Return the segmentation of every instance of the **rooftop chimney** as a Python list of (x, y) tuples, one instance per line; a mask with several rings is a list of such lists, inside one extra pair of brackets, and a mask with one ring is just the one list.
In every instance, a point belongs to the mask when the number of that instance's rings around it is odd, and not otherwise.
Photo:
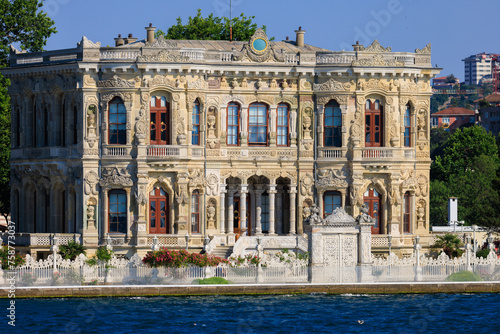
[(149, 27), (145, 27), (145, 28), (147, 31), (147, 42), (149, 43), (153, 43), (155, 39), (154, 36), (155, 31), (156, 27), (152, 27), (152, 23), (149, 23)]
[(126, 44), (130, 44), (136, 41), (137, 39), (138, 38), (134, 38), (132, 34), (133, 33), (130, 33), (127, 38), (124, 39), (125, 43)]
[(124, 39), (121, 38), (121, 33), (120, 35), (119, 33), (118, 38), (114, 38), (115, 42), (115, 45), (116, 47), (124, 45)]
[(296, 46), (301, 47), (305, 46), (304, 45), (304, 38), (305, 30), (302, 30), (302, 26), (301, 28), (300, 26), (298, 30), (295, 30), (296, 36)]
[(354, 51), (360, 51), (363, 46), (364, 45), (359, 44), (359, 41), (356, 41), (356, 44), (352, 45), (354, 49)]

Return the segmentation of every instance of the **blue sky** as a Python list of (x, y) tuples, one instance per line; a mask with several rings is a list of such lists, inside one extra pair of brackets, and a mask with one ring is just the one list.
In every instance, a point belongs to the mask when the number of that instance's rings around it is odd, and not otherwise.
[[(255, 23), (267, 26), (267, 34), (279, 40), (289, 37), (295, 39), (295, 31), (300, 25), (306, 31), (305, 43), (332, 50), (352, 50), (351, 45), (357, 40), (366, 46), (374, 39), (378, 39), (383, 46), (391, 46), (393, 51), (412, 51), (416, 48), (421, 48), (432, 42), (432, 62), (443, 68), (442, 75), (453, 74), (463, 80), (464, 76), (463, 59), (470, 55), (482, 52), (500, 53), (498, 15), (500, 8), (500, 2), (496, 0), (352, 0), (345, 1), (309, 0), (232, 0), (233, 16), (243, 13), (248, 16), (255, 16)], [(145, 28), (150, 22), (162, 31), (174, 24), (177, 17), (181, 17), (185, 22), (200, 7), (204, 16), (213, 13), (217, 16), (229, 16), (229, 0), (119, 0), (45, 0), (45, 10), (54, 20), (58, 32), (49, 39), (46, 50), (74, 48), (84, 34), (94, 42), (98, 41), (105, 45), (114, 45), (113, 38), (120, 34), (124, 37), (130, 33), (139, 38), (144, 38), (146, 34)]]

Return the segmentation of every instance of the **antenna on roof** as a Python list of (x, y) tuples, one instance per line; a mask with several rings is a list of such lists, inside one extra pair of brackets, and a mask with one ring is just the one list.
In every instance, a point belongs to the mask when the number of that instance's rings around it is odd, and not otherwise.
[(230, 42), (232, 42), (232, 0), (228, 1), (230, 2)]

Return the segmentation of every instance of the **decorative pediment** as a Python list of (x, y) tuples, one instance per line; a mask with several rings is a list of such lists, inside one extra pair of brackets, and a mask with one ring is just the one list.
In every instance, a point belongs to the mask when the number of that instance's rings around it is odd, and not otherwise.
[(101, 179), (99, 182), (100, 186), (105, 187), (119, 186), (121, 187), (125, 186), (126, 187), (130, 187), (133, 185), (133, 181), (131, 177), (126, 168), (119, 169), (116, 167), (103, 167), (102, 170), (102, 174)]
[(314, 90), (317, 91), (343, 91), (350, 90), (351, 86), (350, 82), (345, 83), (339, 82), (332, 78), (329, 79), (329, 80), (321, 84), (314, 84)]
[(159, 75), (149, 80), (148, 85), (151, 87), (162, 85), (168, 86), (174, 88), (176, 87), (176, 83), (173, 81), (167, 78), (166, 76)]
[(420, 54), (430, 54), (431, 52), (431, 43), (428, 43), (424, 48), (420, 49), (415, 49), (415, 53)]
[(240, 52), (234, 51), (233, 57), (235, 61), (239, 61), (248, 60), (256, 62), (284, 62), (285, 59), (283, 51), (277, 51), (271, 44), (266, 34), (263, 29), (259, 28), (255, 32), (253, 36), (249, 40), (248, 44), (245, 44)]
[(94, 43), (85, 36), (82, 36), (82, 38), (81, 42), (77, 43), (77, 47), (80, 48), (99, 48), (101, 47), (101, 43), (99, 42)]
[(97, 87), (118, 88), (131, 88), (135, 87), (135, 82), (133, 81), (128, 81), (116, 75), (113, 76), (113, 77), (107, 80), (102, 80), (97, 82)]
[(316, 184), (316, 188), (321, 189), (344, 189), (348, 187), (348, 184), (346, 180), (347, 174), (342, 170), (322, 169), (318, 172)]
[(189, 186), (191, 187), (198, 188), (202, 188), (204, 189), (206, 185), (206, 180), (202, 173), (200, 169), (196, 168), (189, 172)]
[(167, 63), (172, 62), (170, 63), (188, 62), (190, 57), (174, 54), (167, 50), (163, 50), (161, 51), (155, 55), (143, 55), (138, 57), (137, 60), (139, 62), (156, 62)]
[(365, 47), (360, 48), (360, 51), (371, 52), (392, 52), (392, 48), (390, 47), (385, 48), (382, 46), (380, 44), (376, 38), (371, 45), (365, 48)]
[(339, 105), (347, 105), (349, 96), (347, 95), (328, 95), (324, 96), (320, 96), (317, 100), (319, 105), (324, 105), (328, 104), (331, 100), (336, 100)]
[(161, 35), (151, 43), (152, 42), (146, 42), (145, 47), (156, 48), (174, 48), (178, 46), (178, 42), (175, 40), (168, 40), (162, 35)]
[(350, 224), (355, 225), (356, 221), (353, 217), (346, 213), (344, 209), (342, 207), (338, 207), (328, 216), (324, 219), (323, 218), (323, 223), (324, 225), (337, 224), (343, 224), (341, 225)]
[(401, 67), (399, 66), (404, 66), (404, 62), (400, 61), (397, 61), (394, 59), (385, 60), (381, 54), (377, 54), (372, 57), (373, 58), (368, 58), (357, 60), (352, 61), (352, 66), (396, 66)]

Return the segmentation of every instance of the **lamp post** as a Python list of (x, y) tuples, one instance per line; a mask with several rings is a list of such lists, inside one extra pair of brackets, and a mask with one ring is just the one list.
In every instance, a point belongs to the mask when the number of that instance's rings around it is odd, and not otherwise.
[(474, 256), (477, 252), (477, 244), (476, 235), (477, 225), (473, 224), (475, 225), (472, 225), (473, 231), (473, 239), (474, 245), (473, 243), (473, 248)]
[(188, 251), (188, 245), (190, 237), (190, 236), (187, 232), (185, 236), (186, 244), (186, 251)]
[(159, 250), (158, 241), (159, 241), (156, 235), (153, 238), (153, 242), (152, 249), (153, 251), (157, 251)]

